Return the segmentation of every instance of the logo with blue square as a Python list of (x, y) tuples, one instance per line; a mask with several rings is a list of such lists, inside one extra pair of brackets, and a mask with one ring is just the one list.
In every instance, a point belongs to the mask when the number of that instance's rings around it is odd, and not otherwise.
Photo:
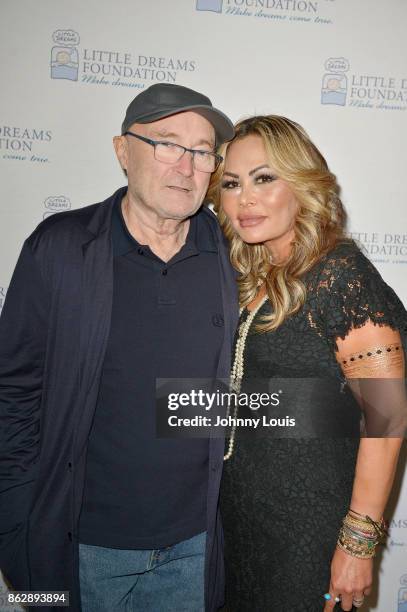
[(346, 102), (348, 87), (348, 80), (345, 73), (350, 69), (349, 61), (343, 57), (337, 58), (329, 58), (325, 63), (325, 72), (322, 79), (321, 98), (321, 104), (345, 106)]
[(207, 11), (219, 13), (222, 13), (223, 4), (223, 0), (196, 0), (196, 10), (201, 11)]
[(400, 577), (400, 583), (401, 587), (399, 588), (398, 595), (398, 603), (397, 612), (407, 612), (407, 574), (405, 574)]
[(53, 33), (53, 42), (56, 43), (51, 50), (51, 79), (64, 79), (74, 81), (78, 81), (79, 60), (78, 45), (80, 41), (79, 34), (72, 30), (58, 30)]

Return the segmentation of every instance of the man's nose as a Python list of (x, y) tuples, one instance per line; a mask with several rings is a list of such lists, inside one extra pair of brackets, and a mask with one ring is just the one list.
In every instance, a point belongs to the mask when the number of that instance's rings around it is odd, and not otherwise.
[(177, 170), (185, 176), (193, 176), (194, 172), (193, 154), (189, 151), (185, 151), (181, 158), (177, 161)]

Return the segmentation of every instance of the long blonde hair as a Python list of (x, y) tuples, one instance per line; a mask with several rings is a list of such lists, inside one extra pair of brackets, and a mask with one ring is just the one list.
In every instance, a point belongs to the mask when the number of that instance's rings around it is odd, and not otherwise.
[(306, 288), (301, 279), (325, 253), (332, 249), (338, 242), (346, 240), (344, 231), (345, 213), (339, 195), (339, 187), (325, 160), (302, 127), (293, 121), (281, 116), (256, 116), (240, 121), (235, 128), (235, 138), (221, 147), (219, 153), (224, 157), (229, 146), (251, 134), (262, 138), (269, 163), (278, 176), (288, 184), (299, 204), (294, 227), (294, 238), (290, 255), (287, 260), (280, 264), (270, 263), (270, 252), (261, 244), (246, 244), (233, 229), (221, 206), (221, 183), (224, 167), (224, 161), (212, 177), (207, 196), (213, 203), (223, 230), (230, 244), (231, 263), (240, 274), (238, 281), (241, 307), (248, 305), (257, 295), (259, 283), (264, 281), (273, 312), (257, 328), (261, 331), (271, 331), (281, 325), (285, 319), (299, 310), (306, 300)]

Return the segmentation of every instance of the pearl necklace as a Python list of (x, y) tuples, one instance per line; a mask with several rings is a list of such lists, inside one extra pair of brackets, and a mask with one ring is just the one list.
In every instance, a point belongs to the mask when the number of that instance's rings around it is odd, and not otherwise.
[[(239, 395), (240, 392), (242, 379), (244, 372), (244, 355), (246, 340), (252, 323), (257, 313), (269, 297), (266, 294), (252, 311), (250, 311), (245, 321), (240, 324), (238, 332), (238, 338), (236, 342), (235, 352), (233, 366), (231, 372), (231, 387), (232, 391)], [(236, 419), (238, 411), (237, 402), (234, 409), (234, 423), (232, 427), (231, 434), (229, 441), (228, 450), (224, 457), (224, 461), (228, 460), (233, 455), (236, 429)], [(228, 419), (230, 412), (230, 407), (228, 404), (227, 415)], [(241, 315), (243, 309), (240, 309), (239, 315)]]

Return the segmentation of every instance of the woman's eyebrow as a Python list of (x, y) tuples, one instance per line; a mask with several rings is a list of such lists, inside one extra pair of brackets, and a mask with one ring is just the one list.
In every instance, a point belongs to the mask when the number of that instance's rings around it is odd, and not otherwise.
[[(250, 177), (251, 176), (254, 174), (254, 173), (263, 168), (268, 168), (270, 167), (266, 164), (264, 164), (253, 169), (248, 173)], [(231, 172), (229, 171), (225, 171), (224, 174), (235, 178), (239, 178), (239, 175)]]
[(259, 166), (255, 168), (249, 172), (249, 176), (253, 175), (255, 172), (263, 168), (268, 168), (270, 167), (266, 164)]

